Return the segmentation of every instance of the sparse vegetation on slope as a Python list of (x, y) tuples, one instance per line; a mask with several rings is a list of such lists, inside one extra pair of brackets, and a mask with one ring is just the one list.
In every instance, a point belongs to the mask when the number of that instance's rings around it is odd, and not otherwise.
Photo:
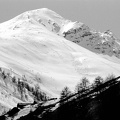
[[(5, 105), (4, 101), (5, 101), (7, 98), (9, 103), (9, 97), (13, 97), (17, 99), (19, 100), (17, 103), (17, 100), (16, 101), (16, 102), (14, 106), (18, 105), (16, 104), (21, 101), (22, 102), (28, 102), (30, 101), (29, 98), (34, 99), (31, 101), (44, 101), (48, 99), (49, 98), (40, 88), (38, 84), (36, 86), (32, 86), (26, 81), (28, 81), (25, 77), (17, 78), (18, 77), (11, 75), (8, 71), (8, 73), (3, 70), (2, 69), (1, 67), (0, 70), (0, 84), (1, 88), (3, 88), (1, 92), (0, 90), (0, 94), (2, 94), (2, 96), (0, 96), (0, 97), (4, 96), (6, 98), (1, 98), (0, 100), (2, 100)], [(10, 109), (8, 106), (8, 109), (6, 104), (6, 106), (2, 105), (1, 104), (1, 108), (0, 112), (4, 111), (4, 113)]]
[[(68, 120), (66, 119), (73, 120), (107, 120), (105, 119), (114, 120), (112, 119), (118, 120), (120, 119), (119, 114), (118, 108), (120, 107), (120, 102), (119, 104), (120, 98), (119, 92), (120, 88), (120, 77), (119, 77), (112, 79), (109, 77), (110, 79), (104, 82), (102, 80), (104, 79), (99, 76), (96, 79), (95, 77), (95, 82), (91, 85), (88, 86), (90, 87), (85, 87), (86, 84), (83, 84), (84, 82), (81, 84), (76, 86), (81, 88), (77, 91), (75, 89), (75, 93), (71, 93), (68, 87), (66, 87), (62, 90), (61, 95), (60, 101), (54, 102), (51, 104), (46, 104), (48, 101), (45, 103), (34, 104), (34, 105), (30, 107), (38, 106), (34, 110), (29, 112), (27, 115), (19, 117), (18, 120), (30, 120), (28, 119), (37, 120)], [(59, 106), (57, 107), (55, 106), (59, 104)], [(81, 87), (81, 85), (83, 89), (82, 91)], [(13, 117), (13, 120), (14, 120), (15, 117)], [(21, 110), (18, 111), (22, 111), (22, 108)], [(11, 119), (11, 117), (8, 118)], [(4, 117), (6, 116), (1, 116)]]

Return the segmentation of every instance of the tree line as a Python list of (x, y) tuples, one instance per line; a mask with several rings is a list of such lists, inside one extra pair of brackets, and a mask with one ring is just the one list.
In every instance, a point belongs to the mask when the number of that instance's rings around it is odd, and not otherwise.
[(110, 74), (112, 75), (108, 75), (104, 80), (101, 76), (98, 76), (95, 78), (93, 83), (91, 85), (89, 81), (86, 77), (84, 77), (81, 79), (80, 80), (75, 87), (74, 93), (72, 93), (70, 89), (68, 88), (70, 87), (65, 86), (61, 92), (60, 95), (60, 100), (62, 100), (70, 96), (75, 93), (79, 94), (78, 95), (79, 97), (79, 95), (87, 90), (90, 91), (90, 90), (95, 88), (102, 84), (115, 78), (115, 75), (114, 74)]
[(24, 100), (28, 100), (28, 95), (26, 94), (26, 90), (31, 97), (32, 95), (32, 99), (33, 97), (34, 101), (38, 102), (36, 101), (45, 101), (49, 98), (46, 94), (46, 93), (42, 91), (39, 85), (37, 83), (35, 86), (31, 86), (27, 81), (28, 81), (24, 74), (21, 78), (17, 78), (16, 76), (11, 76), (9, 72), (6, 72), (0, 68), (0, 75), (4, 82), (8, 79), (9, 79), (9, 83), (6, 83), (6, 85), (10, 83), (14, 84), (12, 85), (17, 87), (17, 91), (18, 91), (20, 95), (20, 99), (24, 101)]

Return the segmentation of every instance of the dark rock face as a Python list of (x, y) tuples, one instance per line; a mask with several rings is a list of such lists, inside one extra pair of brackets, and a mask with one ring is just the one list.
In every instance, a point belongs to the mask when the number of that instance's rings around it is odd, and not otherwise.
[(95, 31), (91, 30), (89, 27), (84, 24), (82, 26), (74, 29), (75, 28), (73, 28), (68, 31), (63, 33), (65, 38), (68, 40), (69, 40), (89, 50), (96, 53), (112, 56), (116, 56), (116, 57), (120, 58), (120, 41), (116, 38), (114, 37), (110, 31), (105, 31), (107, 32), (102, 33)]

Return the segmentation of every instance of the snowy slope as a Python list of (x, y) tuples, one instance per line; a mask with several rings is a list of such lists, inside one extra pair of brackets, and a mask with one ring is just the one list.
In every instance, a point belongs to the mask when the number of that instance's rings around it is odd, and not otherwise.
[[(67, 40), (61, 36), (58, 35), (74, 26), (76, 26), (76, 22), (72, 22), (63, 18), (54, 12), (48, 9), (44, 8), (44, 9), (35, 10), (26, 12), (16, 17), (9, 21), (0, 24), (0, 67), (3, 67), (7, 69), (11, 69), (17, 74), (21, 76), (26, 75), (30, 83), (35, 84), (39, 84), (41, 87), (41, 89), (51, 96), (58, 97), (61, 90), (64, 86), (68, 86), (73, 91), (75, 86), (81, 78), (85, 76), (89, 78), (91, 82), (95, 77), (99, 75), (105, 78), (109, 74), (115, 73), (113, 74), (119, 75), (120, 71), (120, 63), (113, 59), (112, 60), (104, 58), (99, 55), (84, 48), (72, 42)], [(79, 23), (80, 27), (83, 23)], [(40, 78), (40, 80), (34, 78)], [(0, 103), (5, 100), (0, 101)]]

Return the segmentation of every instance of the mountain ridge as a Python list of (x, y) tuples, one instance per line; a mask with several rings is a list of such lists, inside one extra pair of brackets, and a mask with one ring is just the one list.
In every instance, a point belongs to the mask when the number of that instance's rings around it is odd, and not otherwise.
[[(9, 21), (0, 24), (0, 67), (5, 71), (10, 72), (13, 77), (19, 76), (17, 79), (17, 82), (19, 77), (20, 81), (24, 81), (23, 77), (24, 75), (27, 83), (34, 88), (37, 84), (39, 89), (39, 86), (43, 93), (44, 92), (50, 97), (55, 97), (59, 98), (60, 90), (66, 86), (67, 86), (72, 90), (74, 90), (74, 87), (82, 77), (89, 77), (91, 84), (94, 77), (100, 76), (105, 77), (110, 74), (119, 75), (120, 71), (120, 62), (118, 57), (114, 56), (107, 56), (107, 54), (99, 54), (83, 45), (74, 42), (75, 37), (79, 43), (82, 39), (86, 45), (87, 43), (88, 45), (90, 38), (92, 42), (91, 35), (94, 39), (92, 40), (97, 41), (96, 45), (103, 40), (100, 36), (107, 36), (106, 39), (112, 36), (110, 31), (107, 33), (103, 34), (96, 31), (92, 32), (90, 28), (84, 24), (80, 22), (73, 22), (62, 17), (56, 13), (48, 9), (44, 8), (42, 9), (35, 10), (24, 12), (26, 13), (21, 14), (14, 18)], [(13, 83), (8, 82), (8, 86), (4, 83), (2, 77), (0, 80), (1, 81), (0, 85), (7, 89), (8, 94), (10, 89), (12, 89), (10, 96), (12, 97), (15, 91)], [(31, 93), (26, 89), (26, 93), (30, 98)], [(33, 95), (30, 99), (34, 100)], [(17, 99), (15, 105), (19, 102)], [(0, 96), (3, 91), (1, 89)], [(8, 100), (12, 100), (7, 96)], [(5, 100), (3, 99), (0, 103), (1, 103)], [(10, 81), (7, 79), (5, 78), (6, 81)], [(85, 34), (87, 33), (87, 39)], [(93, 43), (90, 45), (94, 45), (94, 41)], [(119, 45), (117, 43), (118, 47), (119, 49)]]

